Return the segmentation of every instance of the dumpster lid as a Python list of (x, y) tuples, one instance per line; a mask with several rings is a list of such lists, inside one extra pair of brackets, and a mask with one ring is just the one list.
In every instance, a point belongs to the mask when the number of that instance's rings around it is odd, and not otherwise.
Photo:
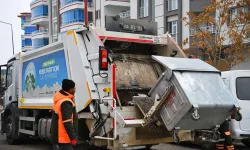
[(159, 56), (153, 55), (152, 58), (156, 61), (163, 65), (163, 66), (172, 70), (189, 71), (197, 71), (212, 72), (216, 72), (220, 73), (221, 72), (214, 67), (199, 59), (181, 58), (177, 58), (169, 57)]

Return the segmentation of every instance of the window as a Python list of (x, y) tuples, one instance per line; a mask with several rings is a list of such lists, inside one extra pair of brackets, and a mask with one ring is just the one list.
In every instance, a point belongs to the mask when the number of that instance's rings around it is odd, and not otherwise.
[(76, 22), (83, 22), (84, 20), (84, 10), (82, 9), (73, 9), (75, 10), (71, 10), (66, 12), (61, 15), (61, 24), (62, 26), (65, 25)]
[(12, 86), (12, 80), (14, 67), (11, 65), (12, 66), (8, 66), (7, 71), (7, 76), (6, 85), (8, 88), (11, 84)]
[[(60, 4), (61, 4), (60, 8), (65, 7), (63, 6), (67, 5), (71, 3), (78, 2), (83, 2), (83, 0), (60, 0)], [(88, 3), (92, 3), (94, 1), (92, 0), (88, 0)]]
[(58, 29), (57, 22), (53, 22), (53, 27), (52, 31), (53, 29), (53, 34), (57, 34), (58, 33)]
[(169, 22), (168, 24), (169, 28), (169, 32), (173, 38), (174, 38), (177, 43), (178, 41), (177, 42), (178, 37), (177, 39), (178, 32), (178, 27), (177, 29), (178, 25), (178, 24), (177, 20), (175, 21)]
[(53, 18), (57, 17), (58, 11), (56, 6), (53, 6), (52, 11), (53, 17), (52, 15)]
[(140, 0), (139, 5), (140, 5), (140, 9), (139, 16), (141, 18), (148, 17), (149, 13), (148, 11), (149, 5), (148, 4), (148, 0)]
[(49, 38), (43, 38), (39, 39), (34, 39), (33, 42), (33, 48), (35, 49), (45, 46), (49, 44)]
[(93, 22), (93, 12), (88, 12), (88, 20), (89, 22)]
[(27, 34), (32, 34), (35, 30), (36, 32), (36, 27), (34, 26), (28, 26), (30, 27), (25, 27), (24, 29), (24, 33)]
[(248, 8), (240, 7), (242, 8), (232, 8), (231, 10), (231, 14), (230, 19), (232, 20), (238, 15), (240, 15), (241, 10), (244, 14), (247, 13), (248, 13)]
[(32, 46), (32, 40), (30, 39), (25, 39), (25, 46)]
[(96, 13), (96, 19), (100, 19), (100, 10), (97, 10)]
[(168, 0), (168, 4), (167, 2), (168, 6), (168, 11), (170, 11), (178, 9), (178, 0)]
[(32, 18), (43, 16), (48, 16), (48, 6), (46, 5), (42, 5), (38, 6), (34, 8), (31, 10), (32, 16)]
[(22, 47), (25, 47), (25, 40), (22, 40)]
[(22, 26), (25, 22), (25, 18), (21, 18), (21, 24)]
[(236, 81), (236, 88), (237, 98), (241, 100), (250, 100), (250, 91), (249, 93), (250, 85), (250, 77), (239, 77), (241, 78), (237, 78)]

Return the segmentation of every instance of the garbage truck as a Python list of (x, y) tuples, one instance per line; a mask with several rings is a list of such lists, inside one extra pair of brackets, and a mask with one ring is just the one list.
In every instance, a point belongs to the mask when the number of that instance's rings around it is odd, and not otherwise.
[[(7, 67), (6, 78), (6, 84), (0, 88), (4, 93), (4, 109), (1, 114), (1, 133), (6, 135), (8, 144), (14, 144), (21, 138), (40, 138), (50, 140), (51, 130), (51, 119), (53, 107), (53, 95), (60, 90), (63, 79), (71, 79), (76, 82), (75, 106), (78, 117), (78, 126), (77, 133), (79, 141), (87, 141), (94, 146), (105, 147), (109, 149), (130, 148), (136, 146), (150, 146), (162, 143), (202, 140), (209, 140), (216, 141), (220, 140), (218, 131), (219, 125), (239, 107), (237, 102), (224, 84), (217, 69), (198, 59), (188, 59), (172, 37), (168, 33), (161, 36), (136, 33), (135, 29), (141, 30), (144, 26), (136, 25), (131, 32), (109, 31), (104, 28), (96, 28), (92, 24), (81, 29), (68, 31), (62, 36), (62, 40), (39, 49), (24, 53), (20, 52), (9, 59), (7, 63), (0, 66), (1, 70)], [(123, 24), (124, 30), (131, 30)]]

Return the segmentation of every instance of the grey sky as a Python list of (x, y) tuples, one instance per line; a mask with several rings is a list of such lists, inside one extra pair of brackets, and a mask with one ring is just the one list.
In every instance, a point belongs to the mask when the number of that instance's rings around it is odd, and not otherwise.
[[(21, 13), (19, 12), (30, 12), (30, 1), (32, 0), (3, 0), (1, 1), (0, 10), (0, 21), (2, 21), (10, 23), (13, 25), (14, 39), (15, 53), (21, 51), (21, 34), (23, 34), (23, 32), (21, 29), (21, 22), (20, 18), (16, 17)], [(5, 24), (0, 23), (0, 34), (1, 32), (0, 39), (0, 43), (1, 47), (0, 50), (0, 64), (2, 64), (6, 63), (8, 59), (12, 56), (12, 47), (11, 30), (10, 26)]]

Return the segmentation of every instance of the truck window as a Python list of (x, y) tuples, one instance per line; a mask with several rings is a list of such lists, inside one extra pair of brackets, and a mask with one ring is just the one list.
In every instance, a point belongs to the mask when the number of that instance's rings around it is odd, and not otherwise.
[(240, 77), (236, 79), (236, 91), (238, 99), (243, 100), (250, 100), (250, 77)]
[(7, 70), (7, 74), (6, 85), (8, 88), (11, 84), (12, 86), (12, 81), (13, 71), (14, 67), (11, 65), (12, 66), (8, 66)]

